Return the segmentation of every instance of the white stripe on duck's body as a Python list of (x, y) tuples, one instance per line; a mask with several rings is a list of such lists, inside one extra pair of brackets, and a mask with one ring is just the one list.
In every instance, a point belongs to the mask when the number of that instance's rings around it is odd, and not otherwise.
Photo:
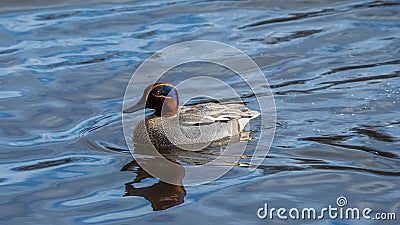
[(134, 131), (133, 139), (136, 144), (151, 144), (157, 147), (179, 146), (186, 145), (194, 145), (216, 141), (239, 134), (252, 118), (259, 116), (259, 112), (250, 110), (242, 104), (236, 103), (228, 104), (204, 103), (188, 106), (179, 106), (178, 92), (175, 86), (167, 83), (156, 83), (146, 88), (140, 101), (135, 105), (125, 110), (124, 113), (129, 113), (145, 107), (150, 108), (155, 110), (154, 114), (147, 117), (137, 125)]

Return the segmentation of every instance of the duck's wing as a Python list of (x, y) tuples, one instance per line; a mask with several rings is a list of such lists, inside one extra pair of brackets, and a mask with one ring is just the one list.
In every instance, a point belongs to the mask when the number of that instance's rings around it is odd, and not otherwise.
[(259, 112), (251, 110), (247, 108), (242, 104), (235, 103), (227, 104), (205, 103), (191, 106), (184, 106), (180, 107), (179, 112), (179, 124), (189, 126), (211, 124), (217, 122), (227, 122), (235, 119), (239, 120), (244, 119), (248, 122), (249, 120), (258, 116)]

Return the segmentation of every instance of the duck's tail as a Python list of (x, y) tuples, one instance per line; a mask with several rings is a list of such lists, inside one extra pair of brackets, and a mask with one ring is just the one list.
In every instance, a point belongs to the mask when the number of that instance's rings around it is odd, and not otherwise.
[(256, 111), (248, 110), (243, 114), (241, 118), (238, 119), (239, 127), (239, 131), (241, 132), (249, 122), (250, 120), (255, 118), (259, 116), (260, 114), (260, 113)]

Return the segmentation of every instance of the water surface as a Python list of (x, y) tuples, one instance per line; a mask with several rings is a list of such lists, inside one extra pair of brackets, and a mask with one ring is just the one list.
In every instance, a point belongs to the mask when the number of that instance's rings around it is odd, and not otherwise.
[[(154, 1), (150, 2), (122, 1), (75, 1), (59, 3), (44, 0), (31, 3), (24, 1), (4, 1), (0, 10), (0, 160), (0, 224), (149, 224), (164, 222), (177, 224), (208, 223), (236, 224), (243, 223), (284, 223), (280, 220), (264, 221), (257, 218), (256, 212), (265, 202), (276, 207), (324, 207), (334, 205), (338, 196), (346, 196), (350, 207), (369, 207), (378, 212), (396, 212), (400, 217), (400, 154), (400, 68), (399, 38), (400, 34), (400, 7), (398, 1), (193, 1)], [(224, 177), (207, 185), (184, 187), (169, 186), (149, 177), (136, 165), (127, 149), (122, 130), (121, 113), (123, 94), (131, 75), (140, 63), (153, 53), (171, 44), (198, 39), (221, 41), (238, 48), (252, 57), (262, 70), (272, 87), (277, 107), (277, 127), (275, 139), (267, 158), (253, 174), (245, 167), (236, 167)], [(214, 68), (218, 76), (237, 89), (251, 108), (257, 108), (257, 100), (242, 87), (242, 80), (231, 76), (227, 69)], [(209, 73), (200, 63), (181, 67), (169, 76), (171, 82), (178, 81), (193, 74)], [(300, 224), (379, 224), (379, 220), (324, 221), (290, 221)], [(179, 200), (157, 209), (157, 199), (164, 199), (169, 196)], [(199, 85), (198, 93), (212, 93), (218, 91), (211, 85)], [(253, 125), (251, 132), (255, 138), (262, 128)], [(249, 142), (252, 147), (259, 141), (263, 144), (262, 137)], [(386, 221), (393, 224), (398, 221)]]

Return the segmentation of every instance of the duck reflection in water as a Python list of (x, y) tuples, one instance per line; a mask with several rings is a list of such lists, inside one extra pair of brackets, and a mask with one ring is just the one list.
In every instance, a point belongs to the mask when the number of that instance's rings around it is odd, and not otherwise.
[[(132, 171), (136, 173), (136, 176), (134, 180), (125, 184), (125, 192), (124, 196), (138, 196), (143, 197), (150, 202), (152, 207), (154, 211), (164, 210), (175, 206), (184, 203), (184, 197), (186, 196), (186, 192), (185, 188), (181, 185), (170, 184), (162, 181), (155, 178), (142, 169), (135, 159), (122, 168), (121, 171)], [(138, 185), (143, 181), (150, 178), (158, 181), (156, 183), (146, 187), (135, 187), (135, 185), (140, 186)], [(183, 173), (176, 173), (176, 180), (182, 180)]]
[[(125, 192), (124, 196), (134, 196), (143, 197), (150, 202), (154, 211), (164, 210), (184, 203), (184, 199), (186, 195), (186, 191), (182, 181), (185, 176), (185, 168), (180, 163), (184, 165), (204, 165), (215, 159), (219, 154), (217, 153), (223, 151), (228, 143), (226, 139), (211, 144), (205, 149), (199, 152), (194, 152), (173, 148), (164, 149), (158, 148), (157, 151), (163, 158), (157, 156), (151, 157), (140, 157), (141, 156), (149, 156), (149, 152), (154, 151), (153, 147), (137, 144), (134, 145), (135, 153), (139, 157), (129, 163), (122, 167), (121, 171), (133, 171), (136, 175), (134, 180), (125, 184)], [(149, 174), (143, 167), (150, 168), (157, 168), (164, 173), (163, 177), (171, 182), (166, 182)], [(229, 141), (237, 142), (241, 142), (241, 139), (249, 139), (248, 132), (243, 132), (241, 136), (229, 139)], [(233, 163), (231, 160), (236, 161), (236, 157), (231, 158), (227, 157), (225, 163), (227, 164), (218, 164), (221, 166), (229, 166)], [(142, 187), (149, 179), (153, 179), (157, 183), (152, 183), (148, 186)], [(172, 163), (166, 166), (167, 161)]]

